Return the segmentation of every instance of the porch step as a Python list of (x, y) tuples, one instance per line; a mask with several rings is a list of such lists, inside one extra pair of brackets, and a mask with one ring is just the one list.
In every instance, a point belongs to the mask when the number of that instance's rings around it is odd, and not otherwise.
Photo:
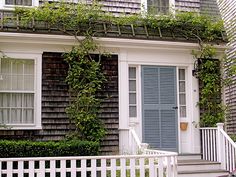
[(186, 171), (203, 170), (210, 170), (208, 169), (215, 170), (220, 169), (221, 167), (219, 162), (215, 162), (207, 161), (199, 159), (200, 160), (196, 159), (198, 160), (193, 159), (195, 160), (178, 160), (178, 170), (181, 171)]
[(227, 171), (223, 170), (200, 170), (198, 171), (189, 172), (181, 171), (183, 172), (178, 172), (178, 177), (214, 177), (227, 176), (229, 173)]
[(179, 154), (177, 158), (179, 160), (195, 160), (193, 159), (197, 160), (200, 160), (201, 158), (201, 154), (197, 153), (197, 154), (188, 153), (186, 154)]
[(178, 177), (216, 177), (229, 174), (228, 173), (228, 172), (224, 170), (222, 170), (219, 162), (215, 162), (207, 161), (199, 159), (188, 159), (186, 160), (178, 160)]

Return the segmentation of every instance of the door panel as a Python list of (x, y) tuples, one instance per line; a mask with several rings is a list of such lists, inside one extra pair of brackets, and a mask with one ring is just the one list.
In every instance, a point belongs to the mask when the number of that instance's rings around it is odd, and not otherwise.
[(142, 66), (142, 101), (143, 123), (143, 138), (144, 142), (149, 144), (153, 148), (160, 149), (164, 150), (177, 151), (178, 147), (177, 138), (178, 140), (177, 127), (177, 110), (173, 109), (177, 104), (176, 76), (176, 67), (149, 66)]

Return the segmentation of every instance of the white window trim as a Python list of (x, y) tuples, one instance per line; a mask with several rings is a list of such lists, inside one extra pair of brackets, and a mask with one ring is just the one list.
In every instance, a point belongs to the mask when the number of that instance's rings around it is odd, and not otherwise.
[(42, 53), (21, 53), (5, 52), (3, 51), (5, 55), (11, 58), (18, 59), (27, 59), (34, 60), (35, 62), (35, 76), (34, 83), (35, 87), (34, 94), (35, 92), (34, 101), (34, 124), (6, 124), (6, 128), (0, 128), (2, 129), (17, 130), (38, 129), (42, 129), (41, 120), (41, 97), (42, 71)]
[[(139, 65), (138, 65), (129, 64), (128, 67), (129, 70), (129, 67), (135, 67), (136, 69), (136, 117), (129, 117), (130, 121), (128, 122), (133, 123), (139, 123), (141, 120), (141, 100), (140, 93), (141, 95), (140, 84), (141, 86), (140, 81), (141, 78), (140, 73), (141, 73), (140, 70), (141, 66)], [(129, 111), (129, 105), (130, 107), (129, 101), (129, 97), (128, 100), (128, 113)], [(128, 89), (128, 94), (129, 92), (129, 87)], [(129, 81), (129, 77), (128, 75), (128, 79)]]
[[(175, 0), (169, 0), (169, 7), (170, 13), (171, 11), (174, 15), (175, 11)], [(141, 0), (141, 10), (145, 12), (147, 12), (147, 1), (149, 0)]]
[(30, 6), (16, 5), (12, 5), (6, 4), (6, 0), (3, 0), (3, 9), (11, 10), (15, 10), (15, 7), (20, 7), (31, 8), (37, 6), (39, 6), (39, 0), (30, 0), (32, 1), (32, 5)]

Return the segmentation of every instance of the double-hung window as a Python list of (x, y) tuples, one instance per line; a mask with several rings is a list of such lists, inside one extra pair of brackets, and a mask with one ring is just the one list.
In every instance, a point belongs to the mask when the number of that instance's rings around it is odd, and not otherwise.
[(12, 5), (27, 6), (32, 6), (33, 5), (32, 0), (5, 0), (5, 5)]
[(37, 123), (36, 120), (36, 89), (36, 81), (35, 83), (36, 75), (35, 59), (20, 59), (8, 58), (0, 59), (0, 124), (8, 126), (17, 127), (27, 126), (30, 127), (35, 127)]
[(147, 2), (148, 10), (151, 11), (156, 14), (164, 14), (168, 13), (169, 9), (169, 0), (148, 0)]

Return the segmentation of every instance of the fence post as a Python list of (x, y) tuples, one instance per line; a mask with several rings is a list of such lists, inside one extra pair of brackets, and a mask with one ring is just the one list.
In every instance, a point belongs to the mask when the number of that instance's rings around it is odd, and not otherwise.
[(223, 141), (221, 135), (220, 130), (223, 129), (224, 123), (219, 123), (215, 124), (217, 125), (217, 161), (220, 162), (222, 167), (224, 167), (223, 160), (224, 153), (223, 150)]

